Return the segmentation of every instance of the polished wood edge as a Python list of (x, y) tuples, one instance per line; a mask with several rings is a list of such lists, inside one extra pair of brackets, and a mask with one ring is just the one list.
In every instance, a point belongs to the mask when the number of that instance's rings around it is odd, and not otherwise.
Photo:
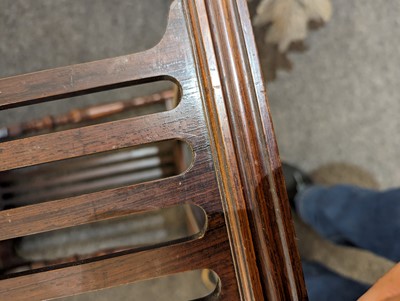
[[(268, 210), (269, 213), (275, 214), (279, 228), (284, 254), (284, 261), (289, 280), (286, 289), (291, 290), (291, 298), (294, 300), (308, 300), (300, 258), (296, 240), (296, 236), (285, 184), (283, 174), (279, 153), (267, 97), (259, 62), (256, 44), (252, 30), (249, 12), (245, 1), (237, 1), (237, 7), (242, 13), (240, 20), (242, 28), (246, 27), (251, 29), (242, 35), (242, 37), (246, 44), (249, 61), (249, 66), (252, 72), (255, 85), (254, 93), (258, 100), (260, 115), (260, 121), (259, 129), (267, 143), (260, 150), (264, 150), (269, 157), (269, 180), (271, 183), (269, 191), (275, 205), (275, 211), (271, 210), (267, 202), (265, 206), (261, 206), (262, 210)], [(255, 206), (259, 206), (256, 202)]]
[(281, 171), (281, 166), (261, 74), (254, 42), (246, 4), (243, 0), (222, 0), (218, 1), (204, 0), (185, 0), (187, 14), (190, 25), (194, 52), (197, 54), (198, 75), (204, 87), (203, 94), (214, 150), (217, 172), (224, 197), (227, 222), (242, 300), (307, 300), (297, 247), (294, 239), (295, 235)]
[[(219, 184), (221, 188), (222, 194), (228, 232), (230, 239), (232, 254), (235, 264), (236, 273), (239, 283), (239, 289), (242, 300), (255, 300), (258, 295), (258, 300), (262, 300), (262, 291), (260, 285), (260, 281), (246, 211), (245, 201), (240, 190), (235, 189), (237, 183), (232, 182), (233, 179), (238, 179), (239, 172), (237, 168), (236, 162), (229, 162), (228, 157), (235, 154), (230, 149), (217, 149), (216, 145), (222, 147), (226, 144), (226, 140), (231, 140), (229, 133), (222, 131), (221, 124), (227, 120), (223, 106), (222, 94), (220, 89), (221, 85), (219, 77), (215, 55), (213, 51), (213, 42), (210, 38), (211, 34), (208, 25), (208, 20), (205, 7), (203, 1), (187, 1), (186, 3), (188, 18), (191, 26), (193, 47), (197, 57), (198, 71), (198, 76), (201, 81), (204, 88), (202, 91), (205, 102), (205, 111), (208, 116), (208, 120), (210, 129), (214, 155), (219, 158), (215, 162)], [(220, 168), (221, 163), (223, 167), (231, 164), (231, 168)]]

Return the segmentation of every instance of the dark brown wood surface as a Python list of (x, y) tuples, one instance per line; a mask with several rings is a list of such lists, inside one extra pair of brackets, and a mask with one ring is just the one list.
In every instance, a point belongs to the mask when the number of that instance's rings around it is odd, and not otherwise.
[[(232, 217), (228, 224), (233, 237), (237, 237), (237, 242), (231, 246), (240, 255), (236, 259), (244, 269), (238, 273), (249, 277), (243, 277), (242, 294), (246, 300), (260, 299), (261, 294), (252, 277), (257, 269), (264, 296), (271, 300), (291, 300), (307, 298), (294, 239), (294, 232), (283, 182), (279, 157), (267, 103), (248, 12), (244, 1), (189, 1), (189, 6), (192, 17), (193, 34), (200, 63), (202, 67), (203, 92), (208, 106), (209, 120), (212, 130), (215, 154), (219, 159), (219, 167), (220, 179), (228, 210), (234, 211), (228, 218)], [(248, 222), (251, 234), (246, 230)]]
[(17, 76), (0, 80), (0, 109), (4, 109), (160, 79), (171, 79), (179, 85), (181, 98), (179, 105), (171, 111), (90, 126), (0, 143), (0, 171), (7, 170), (170, 139), (183, 139), (193, 148), (194, 163), (187, 172), (175, 177), (28, 206), (0, 211), (1, 240), (64, 228), (122, 216), (157, 208), (190, 202), (202, 207), (208, 215), (208, 231), (192, 241), (145, 251), (126, 253), (69, 266), (62, 266), (25, 275), (17, 275), (0, 281), (0, 300), (24, 300), (55, 298), (188, 270), (206, 268), (214, 270), (221, 279), (221, 299), (226, 300), (303, 300), (307, 299), (277, 149), (245, 0), (176, 0), (172, 5), (166, 34), (160, 43), (152, 49), (141, 53)]

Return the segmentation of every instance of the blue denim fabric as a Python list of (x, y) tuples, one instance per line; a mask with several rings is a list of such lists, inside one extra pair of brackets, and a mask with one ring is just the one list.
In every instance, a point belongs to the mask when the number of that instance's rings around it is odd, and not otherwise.
[(339, 275), (316, 263), (305, 261), (303, 259), (303, 271), (305, 276), (305, 280), (309, 298), (310, 301), (356, 301), (360, 296), (366, 292), (369, 287), (368, 286), (340, 276)]
[(349, 243), (357, 247), (368, 250), (394, 261), (400, 261), (400, 189), (396, 189), (380, 192), (370, 190), (347, 185), (339, 185), (328, 188), (316, 186), (307, 189), (298, 196), (295, 201), (297, 211), (302, 220), (308, 224), (322, 236), (337, 243)]
[[(400, 260), (400, 189), (395, 189), (379, 192), (347, 185), (339, 185), (330, 187), (313, 186), (305, 190), (295, 198), (296, 210), (302, 220), (308, 224), (322, 236), (338, 244), (351, 245), (371, 251), (396, 262)], [(304, 272), (311, 301), (316, 300), (356, 300), (367, 286), (341, 277), (320, 266), (313, 264), (311, 269), (310, 263), (304, 263)], [(350, 295), (334, 298), (335, 294), (339, 294), (339, 286), (347, 291)], [(327, 295), (326, 299), (320, 299)]]

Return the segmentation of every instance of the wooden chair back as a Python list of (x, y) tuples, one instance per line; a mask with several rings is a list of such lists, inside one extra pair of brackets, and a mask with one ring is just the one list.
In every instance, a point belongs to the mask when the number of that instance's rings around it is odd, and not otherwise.
[(246, 0), (176, 0), (171, 6), (167, 30), (160, 43), (144, 52), (6, 78), (0, 80), (0, 108), (1, 110), (164, 79), (173, 81), (179, 88), (179, 105), (169, 111), (34, 136), (0, 143), (0, 171), (7, 171), (115, 150), (175, 139), (186, 142), (192, 149), (193, 161), (188, 170), (172, 177), (114, 188), (0, 211), (0, 241), (132, 215), (154, 209), (189, 203), (201, 207), (207, 214), (206, 230), (191, 240), (141, 249), (129, 250), (76, 263), (56, 266), (8, 276), (0, 281), (0, 300), (38, 300), (62, 297), (186, 271), (206, 268), (214, 271), (220, 279), (217, 295), (221, 300), (303, 300), (307, 299), (279, 157), (247, 8)]

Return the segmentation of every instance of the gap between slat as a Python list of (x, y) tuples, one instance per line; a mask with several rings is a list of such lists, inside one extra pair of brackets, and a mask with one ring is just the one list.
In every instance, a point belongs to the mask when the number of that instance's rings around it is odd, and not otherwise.
[[(215, 189), (207, 190), (201, 186), (194, 186), (189, 183), (200, 183), (208, 180), (212, 181), (213, 177), (212, 171), (196, 175), (195, 170), (191, 170), (188, 174), (171, 178), (133, 185), (120, 188), (102, 191), (70, 198), (6, 210), (0, 211), (0, 240), (4, 240), (49, 231), (90, 223), (111, 218), (120, 217), (146, 211), (186, 203), (184, 202), (204, 203), (208, 201), (205, 196), (215, 197)], [(196, 195), (200, 201), (195, 202)]]
[(5, 300), (18, 300), (47, 299), (66, 296), (143, 280), (196, 269), (211, 268), (219, 275), (224, 286), (225, 293), (237, 297), (237, 288), (234, 282), (235, 277), (230, 255), (230, 249), (222, 214), (216, 216), (211, 223), (209, 233), (202, 239), (152, 250), (124, 255), (89, 263), (8, 279), (0, 281), (0, 297)]
[(0, 171), (2, 171), (45, 163), (65, 159), (87, 155), (96, 153), (106, 151), (164, 140), (172, 139), (179, 135), (179, 131), (181, 128), (173, 110), (152, 115), (132, 118), (58, 132), (41, 135), (13, 141), (0, 143)]

